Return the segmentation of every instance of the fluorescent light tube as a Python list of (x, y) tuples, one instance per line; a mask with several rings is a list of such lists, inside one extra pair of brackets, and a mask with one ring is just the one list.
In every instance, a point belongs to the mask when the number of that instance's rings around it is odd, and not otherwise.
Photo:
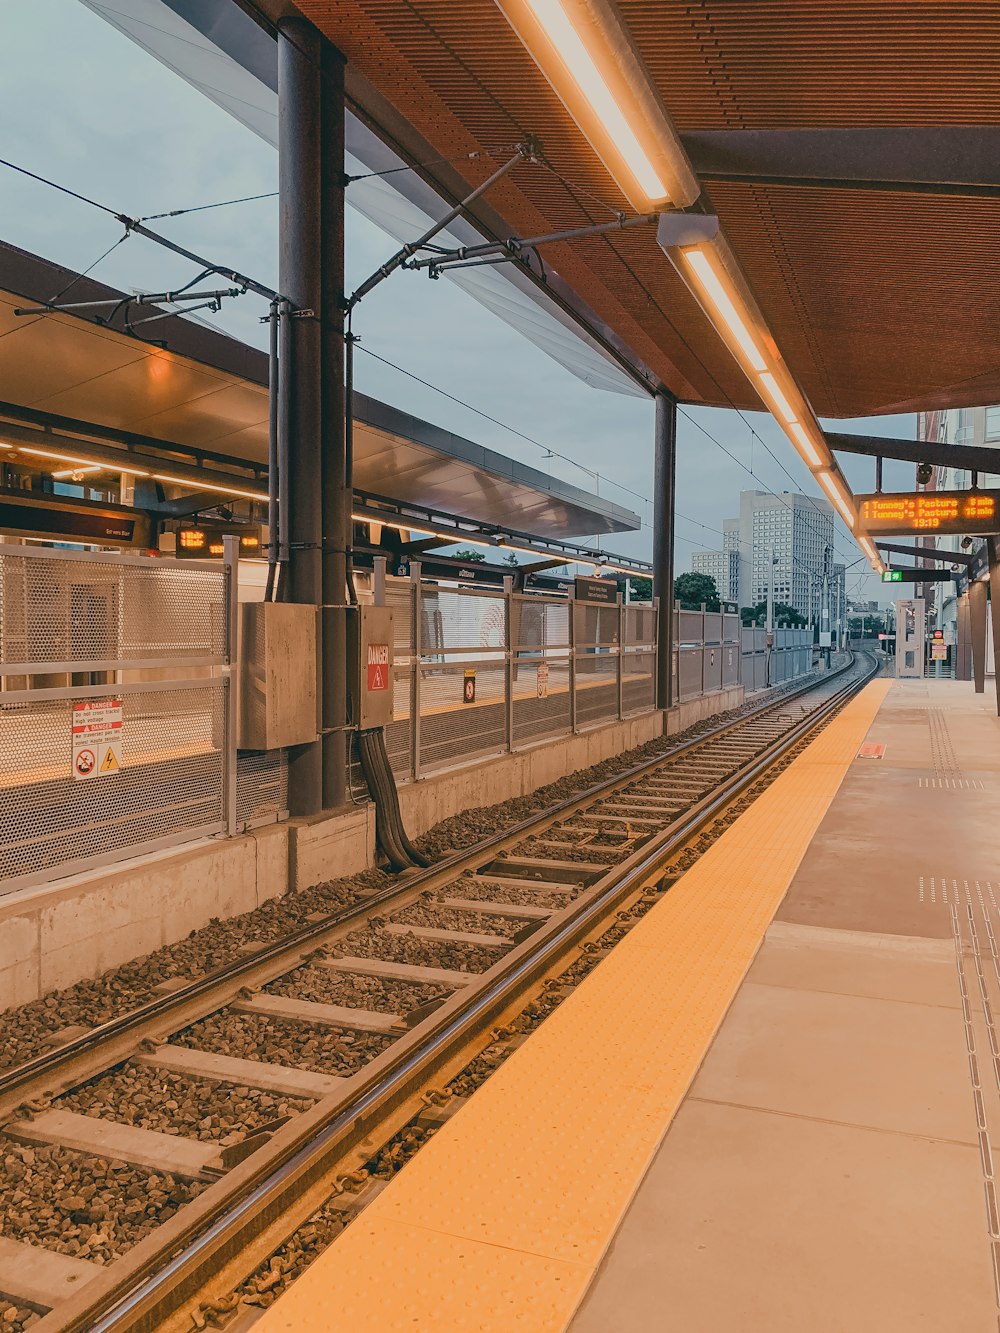
[(707, 254), (699, 249), (680, 251), (687, 264), (693, 272), (704, 295), (726, 327), (732, 334), (752, 369), (757, 372), (766, 371), (766, 364), (749, 330), (718, 276)]
[(759, 375), (759, 383), (771, 401), (777, 408), (780, 415), (784, 420), (786, 424), (791, 425), (797, 423), (797, 416), (778, 384), (774, 376), (769, 371)]
[(804, 427), (798, 421), (789, 424), (789, 434), (811, 467), (823, 467), (827, 461), (820, 454)]
[(627, 120), (593, 58), (559, 0), (527, 0), (527, 5), (556, 49), (582, 96), (596, 114), (637, 183), (650, 200), (666, 199), (668, 191)]

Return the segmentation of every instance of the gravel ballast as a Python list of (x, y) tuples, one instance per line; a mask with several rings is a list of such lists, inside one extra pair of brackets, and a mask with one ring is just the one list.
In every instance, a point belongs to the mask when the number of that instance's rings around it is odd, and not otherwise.
[(36, 1245), (102, 1265), (118, 1258), (206, 1188), (203, 1183), (180, 1180), (165, 1172), (156, 1173), (119, 1162), (82, 1154), (62, 1147), (43, 1145), (29, 1147), (0, 1139), (4, 1170), (0, 1176), (0, 1216), (3, 1220), (3, 1234), (13, 1240)]
[(59, 1099), (59, 1108), (145, 1129), (230, 1146), (273, 1121), (309, 1109), (313, 1099), (297, 1098), (250, 1087), (168, 1073), (130, 1062)]
[(442, 986), (338, 972), (321, 966), (309, 966), (295, 970), (264, 988), (269, 993), (316, 1002), (371, 1010), (377, 1012), (405, 1015), (422, 1005), (450, 994), (450, 989)]
[(385, 1036), (345, 1031), (335, 1027), (323, 1028), (262, 1015), (222, 1011), (190, 1027), (171, 1040), (176, 1044), (235, 1057), (277, 1064), (345, 1077), (356, 1072), (390, 1045), (393, 1039)]
[(352, 933), (344, 942), (342, 955), (381, 959), (462, 972), (477, 973), (487, 970), (507, 949), (479, 946), (429, 940), (408, 934), (388, 934), (376, 929), (366, 929)]

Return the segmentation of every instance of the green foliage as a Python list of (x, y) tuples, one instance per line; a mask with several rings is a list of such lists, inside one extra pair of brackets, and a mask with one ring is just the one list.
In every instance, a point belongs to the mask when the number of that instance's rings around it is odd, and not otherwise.
[(467, 548), (463, 548), (455, 552), (454, 557), (455, 559), (478, 563), (485, 562), (486, 556), (481, 552)]
[(717, 612), (720, 608), (720, 600), (715, 580), (711, 576), (700, 573), (687, 572), (676, 577), (674, 584), (674, 597), (684, 609), (699, 610), (704, 603), (707, 610)]
[(626, 582), (631, 585), (631, 600), (640, 602), (652, 600), (652, 580), (642, 576), (629, 576), (620, 576), (617, 580), (620, 591), (624, 594)]
[[(806, 626), (806, 618), (793, 608), (787, 604), (775, 602), (773, 608), (773, 627), (787, 627), (794, 628)], [(741, 618), (743, 626), (753, 626), (764, 627), (766, 623), (767, 601), (761, 601), (753, 607), (746, 607), (741, 609)]]
[(863, 634), (867, 638), (877, 637), (879, 633), (886, 632), (887, 627), (884, 615), (875, 613), (866, 613), (862, 615), (851, 615), (848, 619), (848, 628), (851, 635), (857, 637)]

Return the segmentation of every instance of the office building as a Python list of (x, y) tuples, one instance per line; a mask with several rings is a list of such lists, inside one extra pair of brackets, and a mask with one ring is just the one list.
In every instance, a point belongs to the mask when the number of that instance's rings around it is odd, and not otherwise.
[(724, 600), (739, 601), (739, 577), (740, 561), (738, 549), (711, 550), (695, 552), (692, 556), (692, 571), (713, 577), (720, 598)]
[(723, 549), (695, 553), (692, 558), (692, 570), (712, 575), (722, 597), (730, 597), (744, 607), (767, 600), (770, 558), (774, 565), (774, 600), (790, 606), (807, 618), (811, 609), (815, 622), (819, 624), (825, 558), (830, 562), (827, 575), (832, 623), (844, 606), (845, 566), (832, 564), (834, 509), (826, 499), (787, 491), (779, 495), (746, 490), (740, 494), (740, 516), (723, 522)]

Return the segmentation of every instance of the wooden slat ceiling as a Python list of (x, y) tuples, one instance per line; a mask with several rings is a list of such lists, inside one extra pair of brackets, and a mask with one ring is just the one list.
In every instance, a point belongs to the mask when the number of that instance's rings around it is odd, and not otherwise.
[[(719, 216), (789, 364), (820, 415), (844, 417), (1000, 401), (1000, 281), (996, 263), (1000, 200), (783, 184), (712, 183), (704, 200)], [(679, 131), (875, 127), (1000, 124), (1000, 0), (618, 0), (620, 12)], [(628, 210), (612, 181), (491, 0), (298, 0), (300, 8), (443, 158), (479, 150), (484, 157), (462, 169), (474, 185), (528, 133), (537, 136), (554, 171), (526, 164), (492, 191), (489, 200), (518, 235), (607, 220), (611, 208)], [(682, 401), (757, 409), (759, 402), (654, 243), (653, 229), (545, 248), (545, 258)]]

